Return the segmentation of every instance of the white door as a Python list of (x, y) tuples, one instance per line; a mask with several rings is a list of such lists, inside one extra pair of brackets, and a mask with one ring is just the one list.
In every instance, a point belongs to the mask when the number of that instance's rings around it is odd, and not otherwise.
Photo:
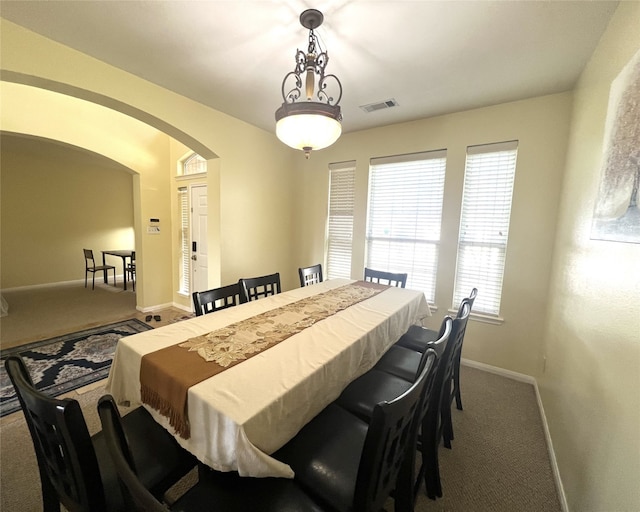
[(198, 291), (203, 291), (208, 289), (208, 256), (207, 233), (207, 189), (206, 185), (191, 186), (191, 257), (192, 261), (191, 270), (191, 292)]

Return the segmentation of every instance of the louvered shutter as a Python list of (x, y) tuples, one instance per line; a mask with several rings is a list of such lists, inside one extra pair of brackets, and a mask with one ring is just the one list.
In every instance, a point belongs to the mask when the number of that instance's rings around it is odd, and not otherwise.
[(180, 247), (181, 251), (180, 258), (180, 265), (179, 269), (180, 277), (179, 281), (180, 285), (180, 292), (187, 294), (190, 292), (190, 259), (189, 236), (189, 208), (188, 191), (187, 187), (182, 187), (178, 189), (178, 198), (181, 222), (180, 227)]

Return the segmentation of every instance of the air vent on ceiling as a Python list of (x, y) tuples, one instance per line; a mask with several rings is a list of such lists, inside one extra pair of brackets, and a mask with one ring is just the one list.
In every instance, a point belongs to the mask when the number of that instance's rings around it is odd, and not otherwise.
[(398, 106), (398, 102), (392, 98), (381, 102), (378, 102), (360, 106), (361, 109), (368, 113), (384, 109), (386, 109)]

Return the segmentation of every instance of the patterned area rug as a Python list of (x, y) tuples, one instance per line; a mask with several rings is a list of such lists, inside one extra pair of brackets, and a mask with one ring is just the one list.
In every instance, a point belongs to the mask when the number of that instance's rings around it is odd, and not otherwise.
[(5, 350), (0, 353), (0, 417), (18, 410), (20, 405), (11, 382), (5, 370), (4, 360), (11, 355), (20, 355), (26, 363), (35, 386), (49, 396), (57, 396), (107, 377), (109, 372), (117, 343), (120, 338), (148, 330), (154, 328), (139, 320), (131, 319), (28, 344)]

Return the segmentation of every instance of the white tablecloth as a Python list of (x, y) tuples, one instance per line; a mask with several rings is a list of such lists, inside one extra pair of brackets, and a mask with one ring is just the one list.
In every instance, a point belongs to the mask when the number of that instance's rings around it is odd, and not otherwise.
[[(388, 348), (413, 324), (417, 323), (430, 314), (423, 292), (392, 287), (379, 294), (319, 322), (273, 347), (190, 388), (188, 394), (188, 414), (191, 426), (191, 437), (187, 439), (175, 436), (179, 443), (204, 463), (220, 471), (237, 470), (240, 475), (262, 477), (293, 477), (292, 468), (268, 456), (288, 441), (309, 421), (337, 397), (350, 382), (371, 368)], [(118, 343), (107, 386), (108, 390), (120, 404), (140, 405), (140, 364), (143, 355), (209, 332), (308, 296), (353, 282), (345, 279), (336, 279), (290, 291), (124, 338)], [(174, 434), (167, 418), (145, 405), (157, 421)]]

